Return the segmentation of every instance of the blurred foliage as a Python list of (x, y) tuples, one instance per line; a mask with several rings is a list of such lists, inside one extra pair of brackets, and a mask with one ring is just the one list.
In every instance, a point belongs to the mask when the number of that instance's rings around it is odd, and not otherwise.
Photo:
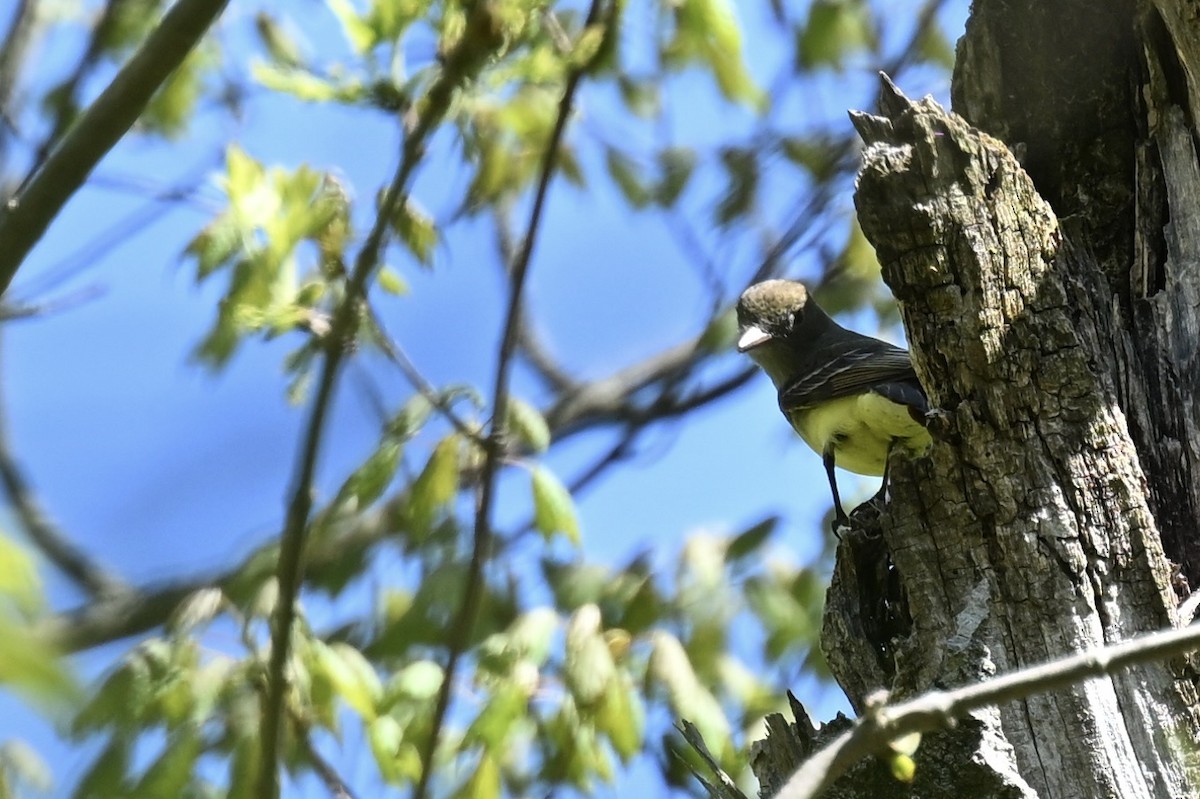
[[(824, 590), (822, 564), (796, 565), (773, 550), (774, 517), (727, 535), (693, 534), (678, 552), (647, 551), (623, 565), (603, 565), (587, 557), (590, 530), (553, 463), (563, 432), (548, 419), (546, 396), (514, 398), (495, 409), (481, 388), (424, 386), (390, 405), (377, 445), (310, 522), (308, 601), (371, 593), (375, 604), (333, 627), (314, 625), (302, 605), (287, 668), (284, 765), (293, 776), (322, 772), (313, 753), (339, 741), (364, 741), (378, 782), (406, 790), (419, 778), (434, 706), (446, 676), (447, 638), (468, 581), (476, 489), (491, 419), (504, 420), (505, 467), (529, 480), (517, 503), (529, 521), (498, 532), (485, 570), (479, 609), (452, 692), (454, 705), (433, 765), (435, 795), (474, 797), (553, 795), (568, 786), (592, 792), (634, 761), (655, 765), (667, 784), (697, 793), (686, 767), (692, 755), (670, 722), (687, 717), (729, 774), (748, 784), (747, 751), (766, 713), (782, 709), (789, 681), (803, 671), (824, 674), (815, 646)], [(885, 51), (887, 8), (861, 0), (818, 0), (795, 8), (720, 0), (610, 0), (589, 25), (577, 4), (489, 0), (482, 29), (458, 0), (327, 0), (323, 4), (241, 6), (159, 91), (137, 134), (186, 140), (202, 107), (234, 118), (259, 98), (370, 109), (409, 133), (426, 110), (448, 53), (464, 41), (478, 49), (479, 71), (456, 91), (435, 135), (459, 161), (418, 163), (428, 173), (466, 174), (451, 217), (432, 214), (409, 195), (384, 222), (394, 241), (372, 281), (389, 296), (405, 297), (413, 270), (436, 269), (439, 250), (454, 246), (447, 229), (469, 216), (509, 217), (537, 184), (568, 76), (581, 68), (586, 93), (558, 150), (558, 174), (580, 191), (615, 190), (632, 211), (670, 215), (699, 208), (699, 226), (747, 241), (779, 240), (779, 228), (764, 220), (764, 195), (784, 180), (791, 196), (812, 200), (794, 227), (822, 231), (810, 243), (824, 264), (822, 302), (835, 311), (877, 299), (878, 265), (860, 230), (827, 197), (847, 187), (854, 151), (845, 129), (777, 114), (779, 83), (751, 71), (743, 14), (766, 15), (790, 85), (853, 69), (867, 71), (894, 57), (945, 69), (953, 52), (935, 24), (917, 33), (911, 52)], [(73, 796), (250, 796), (260, 767), (259, 735), (269, 619), (276, 605), (275, 547), (268, 546), (219, 583), (184, 600), (161, 633), (135, 644), (78, 706), (70, 732), (97, 752)], [(331, 320), (347, 299), (351, 267), (378, 207), (382, 186), (345, 186), (336, 166), (280, 168), (230, 142), (218, 178), (223, 204), (182, 253), (199, 282), (221, 284), (211, 327), (194, 353), (207, 367), (220, 371), (251, 337), (286, 337), (296, 345), (285, 363), (293, 402), (303, 400), (322, 352), (329, 346), (396, 356), (367, 307), (346, 340), (331, 341)], [(38, 21), (47, 31), (84, 30), (87, 41), (73, 67), (35, 98), (48, 145), (76, 119), (113, 63), (128, 57), (163, 13), (158, 0), (110, 0), (96, 18), (64, 14)], [(42, 609), (37, 573), (26, 549), (0, 536), (0, 682), (40, 701), (74, 694), (65, 666), (31, 628)], [(697, 77), (732, 116), (749, 119), (748, 133), (714, 142), (666, 135), (673, 91)], [(49, 783), (47, 766), (20, 741), (0, 742), (0, 798)], [(734, 337), (726, 294), (697, 334), (697, 354), (714, 359), (727, 355)], [(342, 48), (314, 49), (304, 31), (314, 25), (338, 27)], [(368, 567), (377, 555), (403, 564), (382, 587)], [(613, 118), (646, 136), (611, 136)], [(238, 35), (258, 48), (249, 67)]]

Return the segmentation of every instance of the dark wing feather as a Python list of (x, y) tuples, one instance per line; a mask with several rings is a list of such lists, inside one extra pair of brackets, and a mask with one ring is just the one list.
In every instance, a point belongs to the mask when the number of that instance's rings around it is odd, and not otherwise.
[(927, 409), (927, 401), (918, 381), (907, 351), (874, 339), (859, 339), (840, 351), (822, 353), (821, 361), (800, 374), (779, 391), (779, 404), (785, 411), (803, 408), (825, 401), (872, 391), (922, 412)]

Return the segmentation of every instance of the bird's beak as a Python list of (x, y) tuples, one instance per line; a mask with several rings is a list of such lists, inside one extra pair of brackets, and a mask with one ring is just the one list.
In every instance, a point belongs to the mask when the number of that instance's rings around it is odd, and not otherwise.
[(773, 337), (768, 333), (753, 324), (743, 329), (740, 334), (737, 344), (737, 350), (743, 353), (768, 342)]

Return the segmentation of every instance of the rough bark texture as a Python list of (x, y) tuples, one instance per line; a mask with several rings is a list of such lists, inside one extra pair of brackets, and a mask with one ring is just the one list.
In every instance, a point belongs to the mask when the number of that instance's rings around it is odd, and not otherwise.
[[(943, 417), (935, 421), (935, 445), (926, 459), (893, 462), (893, 497), (882, 517), (845, 537), (829, 597), (822, 649), (857, 710), (869, 691), (884, 687), (899, 697), (964, 683), (1181, 623), (1177, 603), (1200, 579), (1200, 175), (1196, 148), (1200, 97), (1200, 2), (1184, 1), (977, 0), (960, 50), (952, 96), (962, 119), (927, 100), (913, 103), (884, 85), (879, 115), (854, 117), (867, 147), (856, 199), (860, 219), (902, 308), (916, 369)], [(844, 796), (1190, 797), (1200, 795), (1196, 749), (1200, 736), (1200, 711), (1195, 664), (1176, 661), (996, 708), (921, 744), (917, 786), (873, 781), (862, 767), (837, 783)], [(770, 785), (773, 766), (763, 760), (755, 769)], [(801, 723), (790, 733), (811, 740)]]

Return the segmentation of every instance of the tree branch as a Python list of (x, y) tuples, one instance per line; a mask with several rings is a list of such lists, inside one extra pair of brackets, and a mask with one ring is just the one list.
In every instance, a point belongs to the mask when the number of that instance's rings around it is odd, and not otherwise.
[(355, 261), (343, 298), (337, 308), (327, 340), (317, 392), (296, 468), (296, 475), (282, 535), (277, 573), (280, 600), (273, 616), (267, 690), (263, 704), (262, 753), (257, 796), (263, 799), (279, 796), (280, 786), (278, 768), (279, 742), (286, 685), (285, 673), (300, 586), (303, 582), (303, 556), (309, 516), (313, 501), (313, 480), (336, 380), (362, 315), (368, 284), (381, 259), (391, 221), (405, 199), (408, 183), (423, 155), (426, 141), (447, 113), (456, 89), (480, 68), (493, 43), (493, 22), (489, 6), (480, 3), (472, 9), (459, 43), (444, 59), (442, 72), (425, 97), (424, 111), (405, 138), (399, 166), (379, 206), (375, 222)]
[[(510, 373), (519, 338), (523, 292), (550, 185), (558, 160), (559, 149), (574, 102), (574, 98), (588, 65), (584, 65), (573, 70), (566, 81), (554, 125), (547, 142), (526, 232), (511, 270), (510, 293), (499, 350), (491, 404), (493, 415), (478, 487), (472, 553), (460, 608), (449, 630), (448, 657), (432, 720), (430, 733), (421, 757), (422, 767), (419, 780), (413, 794), (414, 799), (425, 799), (432, 776), (434, 759), (448, 709), (457, 671), (474, 625), (483, 593), (483, 573), (493, 534), (491, 517), (499, 470), (505, 450), (505, 408), (508, 404)], [(600, 18), (602, 0), (592, 0), (584, 26), (594, 25)]]
[(16, 514), (29, 538), (56, 567), (94, 597), (128, 593), (128, 586), (120, 579), (93, 562), (62, 533), (41, 507), (10, 451), (7, 434), (0, 423), (0, 479)]
[(861, 717), (853, 728), (813, 755), (790, 778), (774, 799), (810, 799), (817, 796), (863, 757), (885, 750), (889, 741), (908, 734), (927, 732), (951, 726), (955, 719), (973, 710), (1073, 685), (1087, 678), (1111, 675), (1129, 666), (1165, 660), (1200, 648), (1200, 626), (1162, 631), (1018, 671), (984, 682), (949, 691), (932, 691), (912, 700), (888, 707), (880, 702)]
[(226, 5), (227, 0), (178, 0), (166, 14), (159, 25), (55, 148), (45, 162), (0, 212), (0, 240), (6, 244), (0, 251), (0, 295), (6, 291), (20, 265), (70, 197), (76, 192), (99, 161), (133, 125), (155, 92), (195, 46)]

